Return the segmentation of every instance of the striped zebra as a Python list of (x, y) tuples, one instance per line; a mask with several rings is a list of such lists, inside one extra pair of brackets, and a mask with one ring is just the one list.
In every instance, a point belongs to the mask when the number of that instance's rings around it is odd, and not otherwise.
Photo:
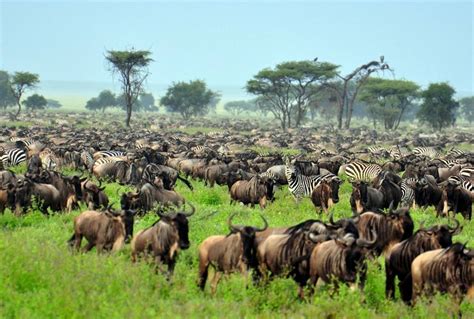
[(97, 159), (101, 158), (114, 157), (126, 156), (127, 153), (123, 151), (110, 150), (108, 151), (99, 151), (93, 154), (93, 158), (97, 160)]
[(86, 151), (82, 151), (80, 155), (82, 161), (85, 167), (90, 170), (93, 167), (94, 163), (94, 159), (92, 155), (88, 152)]
[(111, 156), (110, 157), (106, 157), (100, 158), (95, 161), (93, 165), (94, 166), (102, 165), (102, 164), (114, 162), (125, 161), (123, 157)]
[(412, 153), (417, 156), (423, 156), (428, 157), (433, 159), (439, 157), (440, 154), (439, 153), (434, 147), (417, 147), (412, 150)]
[(458, 149), (457, 149), (453, 147), (448, 151), (447, 156), (450, 156), (459, 157), (468, 155), (468, 152)]
[(410, 207), (414, 205), (415, 201), (415, 192), (411, 185), (413, 185), (416, 183), (416, 179), (414, 178), (403, 179), (400, 185), (402, 195), (400, 203), (401, 207)]
[(23, 149), (18, 148), (14, 148), (12, 149), (6, 150), (4, 155), (0, 156), (0, 160), (2, 161), (3, 167), (15, 166), (23, 162), (26, 162), (27, 158), (27, 154), (26, 153)]
[(310, 196), (315, 188), (320, 184), (322, 180), (332, 181), (333, 180), (340, 182), (342, 182), (339, 177), (331, 173), (324, 175), (316, 175), (308, 176), (300, 174), (294, 165), (288, 165), (288, 163), (285, 167), (285, 173), (288, 183), (288, 188), (291, 193), (298, 203), (301, 198)]
[(461, 169), (459, 173), (460, 176), (465, 179), (469, 179), (473, 177), (474, 177), (474, 167), (465, 167)]
[(355, 180), (364, 181), (371, 181), (377, 177), (382, 171), (382, 167), (380, 165), (361, 162), (356, 161), (351, 163), (346, 166), (345, 172), (348, 177), (350, 181), (357, 181)]
[(368, 148), (367, 146), (367, 151), (373, 158), (377, 158), (378, 159), (387, 157), (389, 154), (388, 150), (384, 147), (378, 146), (369, 146)]

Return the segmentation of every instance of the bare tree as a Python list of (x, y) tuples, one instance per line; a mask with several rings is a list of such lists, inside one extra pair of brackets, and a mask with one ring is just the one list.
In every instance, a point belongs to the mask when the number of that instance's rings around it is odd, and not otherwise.
[(354, 103), (361, 87), (362, 87), (372, 73), (387, 70), (391, 70), (388, 64), (384, 60), (384, 56), (381, 56), (379, 61), (374, 60), (360, 66), (346, 76), (336, 75), (341, 80), (337, 82), (327, 82), (325, 85), (332, 89), (335, 94), (338, 103), (338, 113), (337, 117), (338, 121), (338, 127), (343, 128), (343, 118), (345, 113), (344, 129), (350, 127)]

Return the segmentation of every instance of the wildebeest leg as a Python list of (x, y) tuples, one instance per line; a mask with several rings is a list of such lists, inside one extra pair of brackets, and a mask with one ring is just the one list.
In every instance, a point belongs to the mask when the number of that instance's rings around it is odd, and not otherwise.
[(86, 246), (83, 248), (83, 252), (89, 252), (95, 245), (95, 243), (93, 242), (88, 242)]
[(385, 264), (386, 276), (386, 285), (385, 290), (386, 298), (393, 299), (395, 295), (395, 290), (394, 292), (395, 286), (395, 276), (390, 266), (389, 265), (389, 261), (386, 260)]
[(218, 283), (220, 280), (222, 276), (222, 272), (220, 272), (216, 270), (214, 273), (214, 275), (211, 284), (211, 294), (214, 295), (216, 291)]
[(168, 264), (167, 281), (170, 281), (172, 276), (174, 272), (174, 269), (176, 264), (176, 260), (174, 259), (172, 259)]
[(199, 267), (199, 275), (198, 284), (199, 288), (203, 291), (204, 290), (208, 275), (208, 270), (209, 264), (207, 260), (203, 261), (204, 260), (200, 260)]
[(401, 299), (406, 303), (409, 303), (412, 298), (412, 278), (411, 274), (409, 274), (404, 278), (400, 278), (399, 287)]
[(77, 233), (75, 233), (75, 242), (74, 246), (77, 252), (78, 250), (79, 252), (81, 245), (82, 239), (82, 235)]

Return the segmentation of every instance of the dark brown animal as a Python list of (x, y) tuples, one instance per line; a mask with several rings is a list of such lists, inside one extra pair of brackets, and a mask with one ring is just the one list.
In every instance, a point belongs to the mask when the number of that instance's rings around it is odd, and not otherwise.
[(361, 214), (357, 224), (358, 231), (361, 238), (369, 241), (373, 239), (371, 235), (375, 232), (378, 239), (373, 251), (375, 256), (379, 255), (395, 244), (410, 237), (413, 233), (414, 228), (414, 224), (407, 208), (401, 208), (395, 211), (390, 206), (388, 214), (372, 212), (368, 212)]
[(166, 215), (159, 210), (157, 212), (161, 218), (151, 226), (143, 230), (139, 231), (133, 239), (131, 244), (132, 252), (132, 261), (136, 262), (138, 255), (151, 256), (155, 263), (156, 270), (158, 271), (163, 263), (168, 266), (167, 274), (169, 279), (173, 273), (178, 253), (180, 249), (188, 249), (190, 245), (188, 234), (189, 234), (188, 218), (194, 214), (195, 210), (194, 206), (189, 204), (192, 208), (191, 212), (174, 212)]
[(366, 277), (367, 268), (365, 262), (367, 251), (371, 249), (376, 242), (377, 238), (376, 234), (373, 235), (373, 239), (369, 241), (360, 238), (356, 238), (353, 234), (345, 234), (344, 236), (331, 240), (316, 245), (311, 254), (310, 261), (310, 281), (311, 287), (315, 286), (319, 278), (328, 283), (334, 283), (337, 288), (338, 282), (343, 282), (349, 284), (354, 284), (359, 276), (359, 286), (362, 291)]
[(422, 225), (418, 231), (409, 238), (393, 246), (388, 253), (385, 259), (386, 283), (386, 296), (393, 299), (395, 295), (395, 277), (398, 277), (401, 299), (405, 302), (409, 302), (412, 298), (412, 289), (411, 266), (412, 261), (419, 255), (427, 251), (432, 250), (449, 247), (452, 243), (452, 237), (462, 231), (459, 222), (455, 219), (456, 226), (452, 228), (446, 225), (439, 225), (426, 229)]
[(69, 245), (77, 250), (80, 249), (83, 236), (88, 240), (88, 244), (84, 247), (84, 251), (89, 251), (95, 246), (98, 253), (111, 250), (114, 251), (120, 250), (123, 246), (127, 237), (133, 235), (133, 211), (124, 211), (117, 215), (109, 211), (100, 212), (96, 211), (86, 211), (74, 218), (74, 233), (69, 241)]
[(259, 204), (260, 208), (265, 208), (267, 200), (272, 200), (269, 198), (268, 189), (271, 186), (267, 184), (270, 182), (257, 176), (254, 176), (248, 181), (243, 180), (235, 182), (230, 189), (231, 203), (232, 204), (236, 201), (242, 202), (245, 206), (246, 205), (250, 204), (253, 208), (255, 204)]
[(417, 297), (423, 293), (430, 294), (438, 291), (444, 293), (449, 293), (459, 298), (466, 294), (471, 301), (474, 297), (474, 250), (470, 250), (466, 248), (465, 244), (457, 243), (448, 248), (429, 251), (422, 254), (415, 258), (411, 266), (413, 292), (412, 297), (412, 302), (415, 302)]
[(322, 180), (320, 184), (314, 189), (311, 195), (311, 199), (316, 209), (316, 212), (319, 213), (321, 208), (325, 213), (328, 213), (328, 209), (333, 206), (334, 202), (332, 188), (327, 180)]
[(235, 215), (234, 213), (229, 217), (228, 222), (230, 233), (226, 236), (221, 235), (211, 236), (205, 239), (199, 247), (199, 286), (201, 290), (204, 290), (208, 275), (208, 269), (211, 265), (215, 270), (211, 285), (211, 291), (213, 295), (217, 289), (217, 285), (223, 273), (227, 274), (238, 271), (246, 274), (250, 268), (256, 269), (258, 265), (256, 254), (257, 245), (256, 238), (256, 233), (264, 231), (268, 228), (268, 224), (265, 218), (261, 216), (265, 224), (263, 228), (253, 227), (254, 226), (232, 225), (232, 219)]

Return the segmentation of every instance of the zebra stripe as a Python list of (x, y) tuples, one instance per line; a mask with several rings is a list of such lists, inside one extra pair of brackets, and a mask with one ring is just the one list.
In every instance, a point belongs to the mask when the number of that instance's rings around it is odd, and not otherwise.
[(382, 169), (380, 165), (376, 164), (372, 164), (359, 162), (353, 162), (348, 164), (345, 170), (346, 174), (351, 181), (358, 180), (371, 181), (377, 177), (381, 173)]
[(99, 156), (103, 158), (112, 157), (126, 156), (126, 152), (120, 151), (111, 150), (109, 151), (100, 151), (96, 153)]
[(13, 148), (15, 149), (10, 149), (4, 152), (6, 153), (0, 157), (0, 159), (2, 162), (4, 167), (13, 166), (17, 165), (23, 162), (26, 162), (27, 158), (27, 154), (24, 150), (17, 148)]
[(308, 176), (300, 174), (294, 165), (285, 165), (285, 173), (288, 183), (288, 188), (290, 192), (297, 200), (303, 197), (310, 196), (315, 188), (324, 180), (329, 181), (334, 181), (341, 182), (340, 178), (334, 174), (330, 173), (326, 175), (316, 175)]
[(417, 147), (413, 149), (412, 153), (417, 156), (425, 156), (433, 159), (439, 157), (439, 152), (432, 147)]
[(400, 185), (400, 186), (402, 194), (401, 201), (401, 206), (404, 207), (410, 207), (412, 206), (415, 199), (415, 192), (413, 188), (409, 185), (410, 181), (404, 180), (403, 179)]
[(94, 161), (93, 157), (89, 152), (85, 151), (83, 151), (80, 156), (83, 163), (84, 163), (85, 167), (89, 169), (93, 167), (94, 163)]

